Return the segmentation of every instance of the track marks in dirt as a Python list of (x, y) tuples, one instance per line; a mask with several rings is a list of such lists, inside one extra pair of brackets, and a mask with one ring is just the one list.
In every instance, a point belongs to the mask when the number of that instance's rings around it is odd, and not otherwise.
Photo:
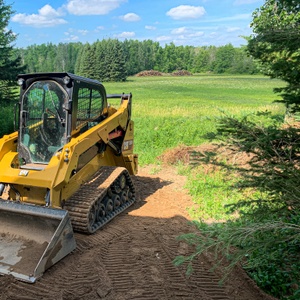
[[(105, 232), (106, 236), (104, 245), (101, 234), (94, 235), (95, 244), (102, 243), (100, 256), (102, 261), (99, 261), (105, 270), (104, 276), (108, 285), (106, 289), (110, 290), (118, 299), (192, 299), (208, 299), (206, 300), (228, 299), (222, 288), (218, 286), (218, 282), (212, 273), (207, 270), (205, 273), (201, 272), (190, 281), (185, 275), (185, 271), (175, 267), (172, 262), (176, 255), (183, 251), (183, 247), (176, 239), (177, 233), (177, 229), (166, 223), (165, 220), (156, 221), (155, 229), (150, 226), (154, 221), (149, 218), (143, 218), (136, 223), (132, 222), (132, 216), (123, 214), (122, 219), (116, 219), (112, 225)], [(201, 281), (204, 277), (206, 280), (201, 288), (197, 282)], [(108, 232), (112, 235), (108, 238)]]
[[(198, 293), (199, 289), (205, 293), (205, 295), (214, 300), (229, 299), (223, 287), (219, 283), (219, 278), (215, 276), (207, 265), (204, 266), (203, 262), (199, 261), (199, 263), (193, 265), (194, 272), (188, 277), (186, 275), (185, 269), (181, 267), (181, 277), (183, 277), (188, 290), (194, 290)], [(170, 259), (173, 260), (176, 256), (181, 255), (187, 255), (190, 251), (186, 244), (177, 242), (177, 234), (171, 233), (168, 235), (161, 233), (156, 233), (156, 238), (163, 247), (166, 253), (168, 253)], [(170, 268), (170, 273), (172, 274), (173, 265), (171, 270)], [(175, 269), (179, 272), (178, 268)]]
[(101, 299), (110, 300), (169, 300), (265, 300), (270, 299), (258, 290), (241, 269), (234, 272), (224, 286), (220, 286), (218, 282), (222, 273), (215, 270), (213, 274), (210, 270), (214, 262), (212, 257), (200, 256), (194, 265), (195, 272), (188, 278), (185, 273), (185, 268), (178, 268), (173, 265), (173, 259), (178, 255), (185, 255), (191, 252), (189, 247), (175, 238), (181, 234), (191, 232), (192, 228), (188, 224), (187, 213), (185, 209), (191, 202), (186, 192), (182, 189), (183, 181), (181, 176), (178, 180), (173, 171), (169, 170), (163, 174), (155, 175), (142, 174), (134, 178), (137, 194), (137, 203), (126, 211), (122, 213), (96, 233), (92, 235), (75, 234), (77, 245), (76, 250), (48, 270), (41, 279), (34, 284), (23, 283), (8, 277), (0, 277), (0, 300), (97, 300)]

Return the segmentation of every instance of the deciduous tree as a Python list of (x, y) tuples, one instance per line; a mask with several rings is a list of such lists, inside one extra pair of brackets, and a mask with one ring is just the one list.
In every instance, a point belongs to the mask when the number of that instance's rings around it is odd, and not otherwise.
[(286, 87), (274, 90), (283, 96), (283, 102), (289, 107), (295, 111), (300, 111), (300, 20), (300, 4), (298, 0), (266, 0), (264, 5), (262, 6), (253, 13), (253, 20), (251, 26), (254, 33), (250, 38), (248, 44), (248, 50), (251, 55), (262, 63), (263, 72), (273, 78), (278, 78), (283, 80), (287, 83)]

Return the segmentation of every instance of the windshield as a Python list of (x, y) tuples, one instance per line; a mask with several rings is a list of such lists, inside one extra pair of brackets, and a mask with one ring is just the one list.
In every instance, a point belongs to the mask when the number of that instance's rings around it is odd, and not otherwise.
[(53, 81), (48, 80), (34, 82), (26, 91), (23, 96), (20, 116), (21, 120), (19, 152), (23, 163), (48, 163), (55, 151), (56, 151), (63, 146), (62, 141), (64, 141), (65, 129), (63, 105), (64, 101), (68, 98), (66, 93), (59, 84)]

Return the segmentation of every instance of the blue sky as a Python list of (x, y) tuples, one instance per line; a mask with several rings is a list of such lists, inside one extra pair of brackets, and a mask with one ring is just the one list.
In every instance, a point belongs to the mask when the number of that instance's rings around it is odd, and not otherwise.
[(12, 8), (15, 12), (12, 16), (9, 26), (17, 35), (17, 39), (15, 43), (16, 47), (25, 47), (35, 44), (50, 43), (54, 44), (72, 42), (92, 43), (96, 41), (108, 38), (145, 40), (149, 39), (160, 42), (163, 46), (172, 42), (176, 45), (188, 45), (197, 46), (214, 45), (218, 46), (230, 43), (237, 47), (245, 44), (245, 40), (240, 36), (246, 36), (252, 34), (249, 25), (252, 19), (252, 12), (263, 4), (265, 0), (38, 0), (17, 0), (12, 4)]

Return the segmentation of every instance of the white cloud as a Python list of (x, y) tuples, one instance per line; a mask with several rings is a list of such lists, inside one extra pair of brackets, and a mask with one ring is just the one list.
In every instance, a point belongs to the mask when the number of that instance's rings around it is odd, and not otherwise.
[(188, 37), (184, 35), (183, 35), (176, 36), (176, 39), (179, 40), (186, 40), (187, 38)]
[(225, 30), (228, 32), (233, 32), (241, 30), (240, 29), (240, 27), (229, 27)]
[(205, 33), (202, 31), (197, 31), (199, 32), (195, 32), (188, 35), (188, 37), (192, 37), (191, 38), (195, 37), (199, 37), (204, 36)]
[(82, 35), (87, 35), (88, 34), (88, 30), (78, 30), (78, 34), (79, 33)]
[(124, 21), (129, 22), (133, 22), (140, 21), (141, 19), (137, 14), (133, 13), (128, 13), (124, 15), (119, 18), (122, 19)]
[(197, 19), (203, 16), (206, 12), (204, 8), (200, 6), (180, 5), (169, 10), (166, 14), (166, 15), (171, 17), (171, 18), (176, 20), (191, 19)]
[(147, 25), (146, 24), (145, 29), (150, 30), (155, 30), (158, 29), (154, 26), (151, 26)]
[(73, 31), (73, 29), (69, 29), (69, 32), (64, 32), (64, 35), (67, 37), (63, 40), (71, 42), (74, 41), (79, 40), (79, 37), (76, 35), (69, 33)]
[(171, 31), (171, 34), (182, 34), (187, 32), (187, 28), (185, 27), (182, 27), (174, 29)]
[(59, 17), (61, 14), (49, 5), (47, 3), (45, 6), (40, 9), (39, 8), (39, 13), (41, 16), (50, 17)]
[(122, 3), (128, 1), (126, 0), (88, 0), (90, 1), (84, 0), (68, 0), (68, 3), (66, 4), (66, 8), (70, 14), (79, 15), (103, 15), (107, 14), (111, 11), (119, 7)]
[(120, 34), (114, 36), (117, 38), (131, 38), (135, 36), (135, 33), (133, 32), (123, 32)]
[(172, 40), (172, 37), (168, 36), (160, 36), (155, 39), (159, 42), (169, 41)]
[(40, 9), (38, 10), (38, 14), (33, 14), (29, 15), (25, 14), (17, 14), (13, 16), (11, 20), (18, 23), (35, 27), (53, 27), (59, 25), (68, 23), (67, 22), (67, 21), (59, 17), (63, 14), (58, 10), (56, 10), (49, 5), (47, 4)]
[(192, 28), (182, 27), (174, 29), (171, 31), (172, 37), (172, 39), (174, 43), (179, 45), (184, 43), (185, 44), (190, 44), (188, 45), (195, 44), (199, 44), (199, 38), (204, 36), (206, 34), (202, 31), (198, 31)]
[(75, 35), (69, 35), (68, 38), (65, 39), (65, 41), (70, 41), (70, 42), (79, 40), (79, 37)]
[(96, 26), (95, 32), (98, 32), (103, 30), (106, 28), (103, 26), (98, 26), (97, 28)]

